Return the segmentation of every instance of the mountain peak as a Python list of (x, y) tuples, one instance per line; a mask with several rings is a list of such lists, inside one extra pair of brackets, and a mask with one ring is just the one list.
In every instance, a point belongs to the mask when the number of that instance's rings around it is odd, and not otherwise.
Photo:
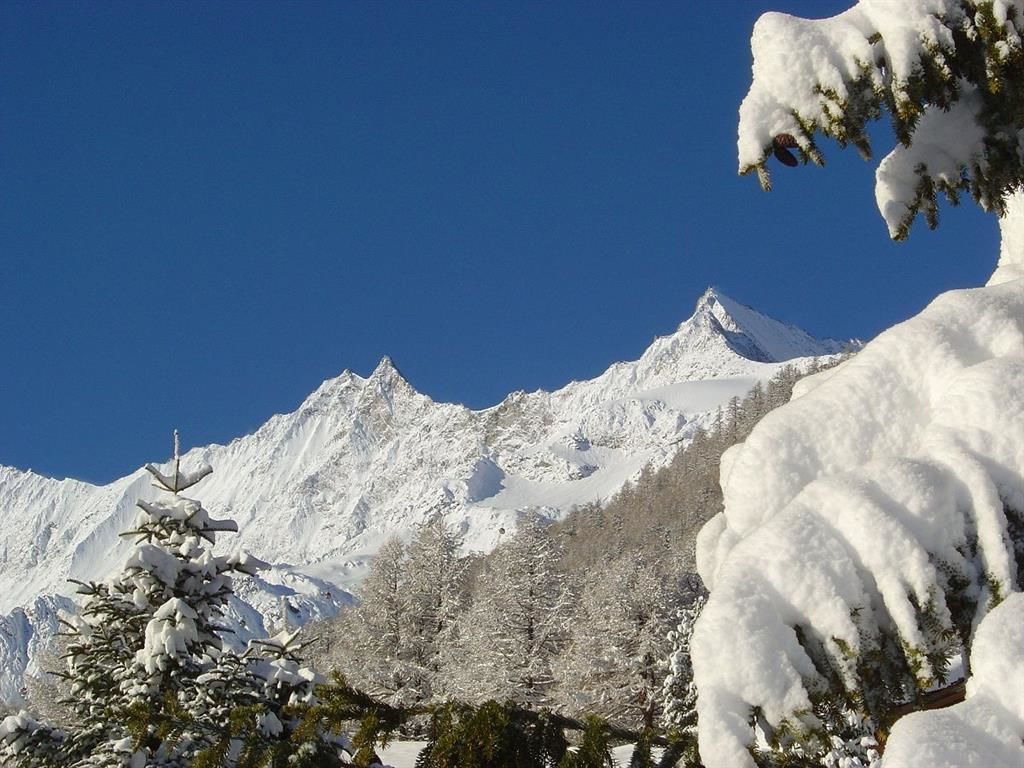
[(699, 298), (697, 304), (698, 309), (707, 304), (712, 305), (714, 304), (718, 297), (722, 295), (720, 289), (713, 285), (709, 285)]
[(727, 297), (716, 286), (709, 286), (698, 299), (694, 311), (694, 315), (708, 314), (717, 315), (724, 312), (727, 314), (725, 307), (729, 305), (734, 305), (739, 303)]
[(381, 359), (369, 377), (368, 381), (375, 381), (390, 385), (398, 383), (409, 385), (408, 381), (395, 364), (391, 356), (385, 355)]
[(396, 374), (400, 376), (401, 375), (394, 363), (393, 359), (389, 355), (384, 355), (380, 360), (371, 375), (371, 376), (378, 376)]
[(734, 352), (750, 360), (761, 362), (782, 362), (798, 357), (837, 353), (843, 350), (846, 344), (830, 339), (816, 339), (797, 327), (774, 319), (725, 295), (716, 286), (709, 286), (698, 300), (693, 315), (681, 328), (696, 326), (706, 328), (705, 332), (721, 336)]
[[(751, 307), (736, 300), (727, 295), (717, 286), (709, 286), (699, 298), (695, 308), (695, 314), (704, 311), (711, 311), (720, 316), (740, 315), (748, 313), (777, 322)], [(794, 326), (787, 325), (786, 327), (793, 328)]]

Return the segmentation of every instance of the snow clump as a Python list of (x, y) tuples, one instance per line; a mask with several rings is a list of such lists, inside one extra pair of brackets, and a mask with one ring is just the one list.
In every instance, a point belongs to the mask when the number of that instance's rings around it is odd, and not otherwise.
[[(694, 630), (692, 650), (698, 701), (700, 749), (708, 768), (754, 766), (749, 747), (780, 732), (808, 735), (821, 731), (814, 700), (828, 690), (831, 675), (873, 714), (885, 708), (862, 675), (870, 659), (903, 653), (913, 679), (898, 683), (906, 690), (928, 690), (946, 682), (946, 669), (938, 660), (966, 650), (973, 629), (999, 601), (1019, 590), (1020, 576), (1010, 527), (1024, 524), (1024, 282), (1016, 278), (1024, 264), (1024, 195), (1013, 194), (1002, 222), (1004, 245), (999, 268), (987, 287), (944, 293), (917, 316), (881, 334), (851, 360), (806, 382), (789, 404), (767, 415), (746, 440), (723, 456), (721, 476), (726, 510), (707, 523), (698, 539), (698, 571), (712, 594)], [(968, 606), (966, 617), (954, 615), (955, 605)], [(979, 631), (978, 642), (986, 647), (988, 635)]]
[(884, 768), (913, 768), (924, 765), (934, 768), (959, 768), (1024, 765), (1024, 594), (1017, 593), (1010, 596), (988, 614), (978, 627), (971, 654), (972, 677), (967, 684), (967, 700), (943, 710), (925, 711), (909, 714), (896, 724), (888, 741), (883, 764)]

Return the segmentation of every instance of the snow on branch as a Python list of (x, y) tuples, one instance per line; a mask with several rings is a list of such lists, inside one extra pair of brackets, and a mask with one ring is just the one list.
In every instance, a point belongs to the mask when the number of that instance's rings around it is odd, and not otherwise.
[(723, 511), (698, 536), (698, 568), (712, 595), (697, 624), (692, 643), (702, 754), (708, 767), (754, 765), (748, 750), (754, 745), (817, 738), (829, 703), (839, 697), (877, 724), (891, 707), (946, 682), (952, 660), (969, 650), (974, 628), (997, 603), (1021, 587), (1014, 539), (1024, 527), (1024, 281), (1013, 281), (941, 295), (917, 317), (883, 333), (844, 365), (799, 383), (793, 401), (765, 417), (746, 440), (722, 458)]
[(913, 768), (924, 765), (934, 768), (960, 768), (964, 766), (1024, 765), (1024, 593), (1010, 596), (987, 616), (978, 628), (971, 655), (973, 675), (968, 684), (966, 700), (947, 709), (917, 712), (907, 716), (894, 727), (886, 748), (885, 761), (886, 768)]
[(788, 147), (795, 148), (803, 162), (825, 163), (815, 139), (818, 133), (838, 141), (840, 146), (855, 145), (865, 157), (871, 156), (866, 124), (888, 113), (900, 146), (884, 160), (875, 180), (879, 207), (893, 238), (904, 239), (917, 212), (924, 212), (930, 226), (937, 225), (935, 194), (940, 191), (955, 203), (961, 191), (968, 191), (981, 206), (1003, 214), (1003, 194), (1024, 182), (1024, 120), (1020, 106), (1024, 100), (1024, 52), (1020, 41), (1024, 22), (1024, 3), (1019, 0), (862, 0), (849, 10), (830, 19), (808, 20), (777, 13), (762, 15), (752, 34), (753, 81), (740, 109), (738, 148), (740, 174), (756, 172), (765, 190), (772, 186), (766, 162), (773, 155), (788, 166), (797, 164)]
[(180, 469), (180, 441), (179, 432), (175, 429), (173, 433), (173, 449), (172, 462), (173, 470), (170, 475), (165, 474), (153, 464), (148, 464), (144, 467), (155, 479), (159, 487), (172, 493), (177, 494), (195, 485), (207, 476), (213, 472), (212, 467), (208, 464), (204, 464), (192, 472), (182, 473)]
[(152, 464), (148, 464), (144, 467), (153, 476), (160, 487), (172, 493), (178, 493), (195, 485), (207, 476), (213, 472), (212, 467), (206, 463), (193, 472), (180, 473), (176, 467), (173, 475), (166, 475)]
[(139, 500), (136, 505), (141, 511), (136, 523), (136, 529), (122, 533), (122, 537), (135, 535), (145, 538), (152, 537), (156, 528), (180, 527), (184, 526), (212, 542), (216, 532), (238, 532), (237, 523), (230, 519), (214, 519), (198, 501), (178, 497), (168, 502), (162, 501), (150, 502)]

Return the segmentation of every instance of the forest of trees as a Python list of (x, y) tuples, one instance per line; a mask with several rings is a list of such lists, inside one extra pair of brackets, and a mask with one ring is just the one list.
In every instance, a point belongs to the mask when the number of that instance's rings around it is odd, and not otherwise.
[[(719, 461), (723, 450), (743, 440), (760, 418), (789, 399), (797, 379), (835, 364), (835, 360), (816, 361), (804, 369), (785, 365), (765, 384), (758, 383), (744, 398), (734, 398), (663, 467), (646, 469), (607, 503), (580, 507), (553, 524), (525, 510), (518, 530), (487, 556), (459, 556), (461, 543), (440, 512), (414, 534), (408, 546), (392, 538), (381, 549), (361, 590), (359, 607), (310, 628), (322, 640), (314, 651), (318, 668), (342, 671), (353, 684), (397, 707), (455, 700), (478, 704), (488, 700), (511, 701), (530, 708), (551, 708), (572, 717), (598, 715), (627, 728), (662, 727), (686, 720), (678, 702), (686, 698), (687, 680), (679, 679), (665, 689), (675, 642), (688, 634), (682, 616), (692, 625), (703, 590), (693, 564), (694, 539), (704, 522), (720, 510)], [(687, 667), (676, 651), (676, 676)]]
[[(235, 527), (230, 521), (214, 521), (198, 503), (179, 495), (207, 475), (208, 467), (191, 474), (149, 467), (169, 501), (143, 505), (134, 531), (139, 546), (113, 584), (81, 584), (82, 607), (45, 660), (52, 673), (27, 682), (30, 711), (5, 720), (0, 741), (19, 766), (64, 765), (68, 755), (79, 755), (83, 765), (220, 765), (224, 759), (243, 767), (291, 757), (293, 765), (365, 764), (372, 754), (371, 734), (394, 728), (404, 735), (437, 740), (439, 727), (489, 729), (515, 722), (510, 744), (540, 739), (544, 727), (591, 742), (597, 762), (574, 762), (597, 765), (613, 737), (673, 738), (675, 757), (695, 762), (695, 695), (687, 645), (705, 593), (692, 568), (693, 535), (722, 505), (716, 480), (721, 452), (742, 439), (764, 414), (788, 400), (801, 371), (788, 365), (768, 382), (722, 408), (708, 430), (699, 430), (665, 467), (646, 470), (607, 504), (582, 507), (557, 524), (525, 509), (517, 529), (486, 556), (462, 554), (462, 543), (439, 509), (406, 543), (395, 537), (384, 543), (360, 589), (358, 606), (310, 628), (257, 643), (240, 655), (224, 647), (215, 624), (231, 590), (230, 571), (252, 572), (259, 561), (211, 556), (202, 544)], [(558, 713), (558, 726), (529, 719), (542, 712)], [(605, 722), (604, 730), (587, 731), (587, 722)], [(445, 707), (469, 707), (454, 718)], [(367, 721), (362, 739), (348, 737)], [(432, 754), (445, 766), (441, 745)]]

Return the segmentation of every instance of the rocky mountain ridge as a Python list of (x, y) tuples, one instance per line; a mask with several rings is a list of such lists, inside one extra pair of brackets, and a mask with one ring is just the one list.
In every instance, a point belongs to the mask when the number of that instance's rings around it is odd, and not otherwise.
[[(710, 289), (700, 299), (693, 315), (672, 334), (657, 338), (637, 361), (617, 363), (595, 379), (571, 383), (556, 391), (514, 392), (492, 408), (475, 411), (458, 404), (439, 403), (414, 389), (388, 357), (366, 378), (347, 370), (322, 384), (292, 413), (273, 416), (257, 430), (228, 444), (195, 448), (183, 456), (184, 465), (210, 463), (216, 471), (193, 490), (215, 516), (236, 519), (240, 532), (217, 543), (222, 549), (242, 548), (274, 565), (266, 574), (240, 585), (232, 620), (240, 635), (262, 632), (269, 623), (297, 622), (332, 613), (351, 599), (347, 590), (361, 578), (379, 544), (390, 534), (406, 534), (438, 511), (462, 530), (468, 549), (489, 550), (525, 509), (537, 509), (555, 519), (577, 504), (608, 498), (648, 463), (662, 464), (718, 407), (773, 374), (784, 361), (840, 352), (842, 343), (814, 339)], [(49, 478), (0, 466), (0, 501), (9, 518), (0, 538), (0, 656), (0, 698), (13, 698), (37, 630), (51, 632), (54, 611), (72, 591), (66, 579), (98, 579), (120, 566), (130, 543), (118, 536), (134, 519), (136, 502), (155, 493), (143, 469), (105, 486)]]

